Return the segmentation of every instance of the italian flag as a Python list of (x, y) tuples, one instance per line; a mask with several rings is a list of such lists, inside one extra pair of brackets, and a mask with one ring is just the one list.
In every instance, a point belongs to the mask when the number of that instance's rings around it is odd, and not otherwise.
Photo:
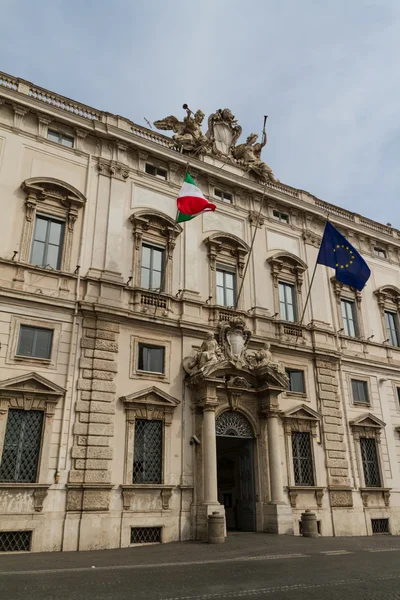
[(186, 173), (185, 179), (179, 195), (177, 199), (177, 205), (178, 211), (177, 223), (188, 221), (192, 219), (200, 213), (210, 211), (215, 211), (216, 205), (208, 202), (204, 197), (202, 193), (189, 173)]

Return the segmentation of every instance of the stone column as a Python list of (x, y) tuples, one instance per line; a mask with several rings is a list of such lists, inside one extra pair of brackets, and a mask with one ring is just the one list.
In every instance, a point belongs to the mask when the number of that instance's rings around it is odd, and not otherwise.
[(204, 487), (204, 503), (209, 504), (218, 504), (217, 479), (217, 457), (216, 440), (215, 417), (215, 405), (206, 405), (203, 409), (203, 441)]
[(279, 433), (279, 418), (277, 412), (269, 412), (267, 420), (268, 442), (269, 465), (270, 479), (271, 503), (276, 504), (285, 504), (283, 492), (282, 470)]

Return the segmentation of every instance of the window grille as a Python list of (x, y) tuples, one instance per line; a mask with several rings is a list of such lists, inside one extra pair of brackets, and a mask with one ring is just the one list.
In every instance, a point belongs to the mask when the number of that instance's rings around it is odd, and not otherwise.
[(379, 519), (371, 519), (372, 531), (373, 534), (382, 534), (389, 533), (389, 519), (387, 518), (383, 518)]
[(159, 290), (163, 283), (164, 255), (164, 249), (144, 244), (142, 246), (141, 273), (141, 287), (146, 289)]
[(308, 432), (292, 432), (292, 447), (293, 461), (295, 485), (304, 486), (314, 486), (313, 460), (312, 457), (310, 433)]
[(244, 415), (235, 411), (225, 411), (216, 419), (216, 436), (224, 436), (246, 438), (253, 438), (254, 434), (251, 425)]
[(49, 267), (56, 270), (60, 269), (62, 250), (64, 235), (64, 222), (40, 215), (36, 216), (30, 263), (34, 265), (45, 267)]
[(51, 359), (51, 353), (53, 334), (53, 330), (22, 325), (20, 327), (17, 351), (17, 356), (23, 356), (48, 359)]
[(163, 422), (159, 420), (152, 420), (136, 419), (135, 426), (134, 449), (133, 483), (155, 484), (162, 483), (162, 430)]
[(43, 423), (43, 411), (28, 411), (16, 409), (9, 409), (1, 463), (0, 468), (0, 482), (15, 482), (34, 483), (36, 480), (39, 460)]
[(161, 543), (161, 527), (131, 527), (131, 539), (130, 543), (133, 544), (158, 543)]
[(0, 531), (0, 552), (11, 552), (30, 551), (31, 549), (32, 531)]
[(376, 444), (376, 440), (372, 438), (360, 438), (360, 442), (365, 484), (366, 487), (380, 487), (381, 483)]
[(280, 314), (280, 318), (285, 321), (294, 322), (296, 321), (295, 289), (293, 285), (281, 282), (279, 282), (279, 292)]

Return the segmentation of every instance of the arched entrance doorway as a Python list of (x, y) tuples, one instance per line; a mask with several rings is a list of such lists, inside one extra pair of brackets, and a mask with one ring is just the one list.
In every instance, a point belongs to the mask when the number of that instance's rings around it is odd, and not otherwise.
[(218, 500), (225, 508), (227, 530), (256, 531), (256, 518), (254, 472), (254, 434), (251, 424), (243, 414), (235, 411), (228, 410), (220, 414), (216, 420)]

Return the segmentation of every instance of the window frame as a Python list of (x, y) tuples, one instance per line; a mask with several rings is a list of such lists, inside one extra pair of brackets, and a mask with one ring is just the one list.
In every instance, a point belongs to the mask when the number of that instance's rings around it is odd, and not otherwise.
[[(296, 287), (294, 283), (283, 280), (278, 280), (278, 290), (279, 308), (279, 312), (280, 320), (289, 323), (297, 323), (298, 311), (297, 302)], [(285, 317), (287, 316), (287, 303), (286, 290), (291, 289), (293, 317), (293, 321), (283, 317), (281, 307), (282, 304), (280, 291), (282, 286), (284, 293)]]
[[(168, 181), (168, 171), (166, 168), (155, 165), (153, 163), (145, 162), (144, 170), (146, 174), (156, 178), (163, 181)], [(152, 169), (154, 169), (154, 173), (148, 171)]]
[[(54, 333), (54, 329), (48, 328), (39, 327), (35, 327), (30, 325), (20, 324), (19, 331), (18, 340), (16, 354), (19, 357), (23, 357), (39, 359), (44, 360), (51, 360), (52, 349)], [(22, 354), (19, 350), (21, 343), (22, 333), (25, 328), (25, 330), (29, 329), (34, 331), (33, 335), (32, 344), (32, 353), (36, 344), (38, 331), (45, 331), (50, 333), (49, 337), (48, 346), (48, 356), (42, 357), (35, 354)]]
[[(398, 313), (395, 311), (384, 309), (383, 313), (386, 329), (386, 333), (389, 337), (389, 341), (391, 346), (396, 347), (400, 347), (400, 337), (399, 322)], [(388, 322), (389, 320), (389, 314), (393, 318), (393, 322), (394, 326), (393, 330), (389, 326)], [(396, 344), (393, 343), (392, 332), (393, 331), (396, 339)]]
[[(51, 142), (56, 143), (66, 148), (75, 148), (75, 143), (76, 141), (74, 136), (65, 133), (56, 129), (47, 128), (47, 132), (46, 139)], [(63, 140), (69, 140), (71, 143), (71, 145), (65, 144), (64, 145)], [(57, 140), (49, 138), (49, 135), (53, 135), (53, 136), (58, 138)]]
[[(342, 321), (345, 336), (355, 339), (359, 337), (359, 331), (357, 310), (356, 303), (354, 300), (345, 297), (341, 297), (340, 301)], [(348, 313), (347, 309), (343, 310), (344, 307), (350, 307), (351, 315), (351, 319), (349, 319)], [(350, 331), (349, 323), (352, 323), (354, 328), (354, 336)], [(345, 315), (343, 314), (345, 311)]]
[(275, 221), (289, 225), (290, 223), (290, 216), (289, 214), (277, 209), (273, 209), (272, 214), (272, 216)]
[[(165, 337), (154, 335), (150, 341), (148, 337), (142, 336), (132, 335), (130, 341), (130, 366), (129, 377), (132, 379), (138, 379), (159, 380), (168, 383), (170, 382), (171, 362), (171, 339)], [(162, 373), (138, 370), (139, 358), (139, 344), (146, 346), (154, 346), (164, 348), (164, 372)]]
[[(361, 462), (362, 466), (362, 473), (363, 477), (364, 487), (373, 489), (378, 487), (378, 489), (383, 487), (382, 482), (382, 476), (380, 460), (377, 438), (376, 440), (374, 437), (368, 436), (364, 436), (360, 433), (359, 441)], [(376, 461), (376, 465), (375, 465), (378, 478), (378, 483), (373, 485), (370, 484), (370, 474), (368, 474), (368, 482), (367, 479), (367, 475), (368, 469), (364, 460), (363, 445), (362, 441), (367, 441), (372, 443), (374, 449)]]
[[(38, 483), (44, 433), (45, 429), (45, 414), (43, 410), (32, 409), (27, 411), (19, 408), (10, 407), (7, 413), (7, 418), (5, 428), (4, 437), (1, 448), (0, 459), (0, 484), (29, 484)], [(7, 433), (10, 422), (10, 415), (11, 411), (21, 413), (22, 417), (22, 421), (24, 424), (32, 413), (37, 413), (41, 415), (40, 432), (36, 442), (38, 445), (36, 460), (35, 474), (33, 479), (28, 479), (19, 477), (11, 479), (1, 479), (1, 467), (3, 460), (6, 447)], [(15, 461), (16, 463), (14, 468), (15, 472), (19, 469), (18, 464), (21, 460), (21, 456), (23, 449), (24, 434), (27, 426), (25, 425), (21, 425), (18, 437), (17, 454), (19, 454), (20, 458)]]
[(226, 190), (221, 189), (223, 188), (214, 187), (213, 192), (213, 196), (215, 199), (227, 204), (233, 205), (234, 203), (234, 197), (233, 193)]
[[(145, 290), (158, 293), (161, 287), (161, 293), (165, 291), (165, 263), (166, 249), (163, 247), (156, 244), (152, 244), (146, 241), (143, 241), (141, 247), (140, 275), (140, 287)], [(161, 256), (160, 287), (154, 288), (150, 286), (152, 282), (154, 268), (153, 270), (154, 254), (155, 250), (156, 251), (161, 253)], [(150, 267), (148, 268), (143, 266), (143, 249), (146, 248), (150, 250)], [(149, 284), (150, 284), (148, 288), (143, 286), (142, 275), (142, 270), (144, 269), (149, 271)]]
[[(292, 463), (294, 486), (297, 487), (315, 487), (315, 465), (313, 449), (312, 436), (311, 431), (292, 431), (291, 434), (292, 458)], [(295, 456), (293, 451), (294, 445), (293, 440), (295, 439), (294, 436), (307, 436), (309, 447), (309, 458), (311, 469), (311, 482), (296, 482)], [(301, 461), (299, 464), (301, 465)]]
[[(166, 354), (164, 345), (158, 345), (147, 343), (139, 342), (138, 345), (137, 360), (137, 364), (136, 368), (137, 372), (144, 373), (153, 373), (157, 375), (165, 375), (165, 354)], [(155, 371), (143, 368), (141, 369), (139, 366), (141, 359), (141, 351), (146, 348), (147, 350), (151, 349), (158, 350), (162, 350), (162, 361), (163, 365), (162, 367), (162, 371)]]
[[(290, 367), (286, 367), (288, 368), (285, 368), (286, 374), (288, 375), (289, 381), (289, 388), (286, 392), (287, 395), (292, 395), (301, 396), (303, 397), (307, 395), (306, 391), (305, 374), (305, 373), (304, 369)], [(290, 390), (291, 381), (290, 377), (290, 373), (300, 373), (302, 374), (302, 378), (303, 390), (299, 392), (300, 391), (295, 391), (291, 389)]]
[[(57, 369), (58, 358), (59, 354), (59, 347), (63, 325), (63, 322), (58, 322), (54, 320), (50, 321), (28, 317), (23, 317), (12, 314), (10, 326), (10, 335), (5, 362), (9, 365), (13, 365), (26, 363), (27, 365), (34, 366), (50, 369)], [(52, 330), (53, 332), (50, 359), (30, 356), (21, 355), (17, 354), (21, 326), (26, 326), (41, 329)]]
[[(135, 424), (133, 446), (133, 454), (132, 477), (131, 484), (154, 485), (162, 485), (164, 482), (164, 461), (165, 455), (164, 450), (165, 424), (162, 419), (149, 419), (135, 418)], [(158, 448), (160, 454), (159, 458), (160, 466), (159, 481), (151, 481), (147, 480), (143, 481), (135, 481), (135, 463), (137, 462), (136, 455), (136, 450), (137, 446), (136, 442), (138, 422), (140, 422), (144, 424), (156, 422), (160, 424), (160, 431), (159, 450)], [(144, 455), (142, 458), (142, 463), (146, 461)]]
[[(353, 405), (364, 406), (371, 406), (371, 395), (369, 383), (369, 380), (367, 379), (356, 377), (358, 376), (351, 375), (350, 378), (351, 396)], [(363, 384), (363, 388), (366, 393), (367, 402), (361, 401), (356, 398), (354, 392), (354, 387), (353, 382), (358, 384), (361, 383)], [(358, 391), (357, 394), (358, 396)]]
[(382, 258), (383, 259), (387, 259), (387, 250), (383, 248), (378, 246), (374, 246), (373, 249), (373, 253), (374, 257)]
[[(216, 278), (215, 284), (216, 292), (215, 304), (222, 307), (227, 308), (231, 307), (234, 308), (236, 302), (237, 296), (237, 272), (235, 267), (227, 265), (221, 263), (217, 263), (215, 268)], [(232, 305), (226, 303), (226, 289), (232, 289), (233, 301)], [(233, 278), (233, 288), (227, 288), (225, 284), (226, 282), (226, 275), (231, 275)], [(224, 299), (224, 303), (220, 304), (218, 301), (218, 288), (222, 289), (220, 288), (222, 287)], [(223, 286), (218, 286), (218, 273), (223, 273)]]
[[(55, 217), (37, 212), (35, 216), (35, 221), (33, 229), (30, 257), (30, 265), (46, 268), (48, 267), (47, 259), (48, 249), (49, 245), (54, 246), (57, 244), (50, 244), (49, 241), (51, 227), (50, 224), (55, 223), (61, 225), (60, 236), (60, 242), (58, 245), (58, 250), (57, 263), (56, 267), (49, 265), (51, 269), (57, 271), (61, 270), (62, 259), (65, 234), (65, 220), (59, 219)], [(44, 243), (45, 245), (43, 256), (47, 258), (45, 261), (43, 257), (43, 264), (38, 264), (33, 262), (33, 254), (35, 241), (36, 242)], [(47, 222), (46, 231), (46, 238), (44, 241), (35, 239), (38, 219), (40, 219)]]

